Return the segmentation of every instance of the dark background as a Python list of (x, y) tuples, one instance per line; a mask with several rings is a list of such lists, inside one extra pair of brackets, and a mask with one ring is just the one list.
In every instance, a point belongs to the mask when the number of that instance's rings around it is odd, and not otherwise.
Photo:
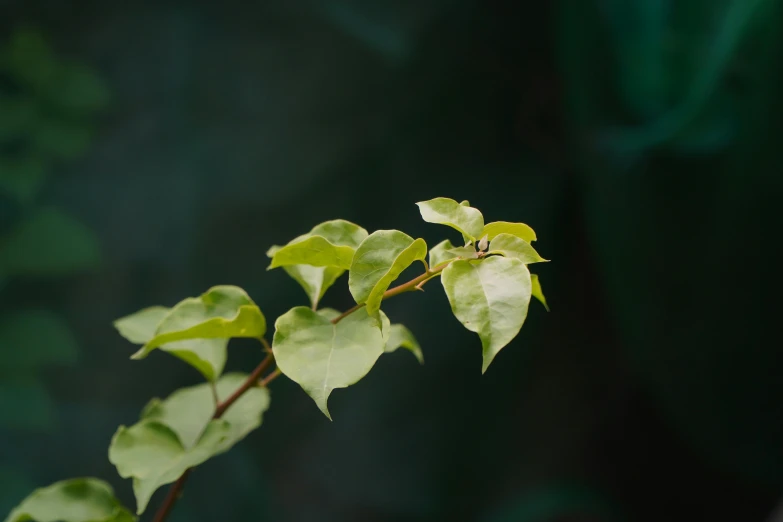
[[(265, 251), (328, 219), (347, 218), (369, 229), (399, 228), (434, 245), (449, 229), (422, 223), (414, 202), (439, 196), (470, 200), (489, 219), (527, 222), (539, 232), (538, 251), (553, 262), (537, 267), (552, 312), (534, 303), (523, 331), (482, 377), (479, 340), (452, 317), (439, 283), (384, 305), (389, 316), (413, 329), (425, 350), (425, 366), (403, 353), (384, 357), (365, 380), (332, 396), (330, 424), (295, 383), (279, 379), (265, 423), (234, 450), (197, 469), (171, 521), (657, 521), (766, 521), (775, 508), (783, 479), (783, 391), (779, 294), (783, 58), (780, 0), (572, 0), (525, 2), (506, 0), (358, 0), (77, 2), (0, 0), (0, 512), (7, 512), (33, 488), (76, 475), (108, 479), (131, 507), (131, 488), (108, 463), (106, 449), (117, 424), (132, 424), (148, 399), (200, 381), (197, 372), (162, 352), (139, 362), (127, 360), (135, 349), (112, 329), (112, 320), (152, 304), (170, 305), (219, 283), (245, 287), (270, 320), (307, 298), (282, 270), (267, 272)], [(233, 340), (228, 368), (249, 370), (257, 363), (257, 347)], [(323, 302), (343, 310), (352, 304), (343, 278)]]

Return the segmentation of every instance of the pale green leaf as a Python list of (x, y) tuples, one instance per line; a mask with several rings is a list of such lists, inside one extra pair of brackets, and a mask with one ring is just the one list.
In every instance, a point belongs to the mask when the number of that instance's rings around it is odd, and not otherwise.
[(359, 245), (367, 236), (367, 231), (355, 224), (344, 220), (332, 220), (320, 224), (315, 227), (307, 234), (300, 236), (274, 252), (269, 269), (291, 265), (309, 265), (321, 267), (334, 267), (346, 270), (350, 268), (354, 252)]
[(478, 261), (457, 260), (449, 264), (443, 272), (441, 279), (455, 317), (469, 330), (478, 333), (481, 339), (483, 348), (483, 374), (498, 352), (518, 334), (526, 318), (532, 289), (531, 278), (526, 266), (518, 259), (494, 256)]
[(479, 253), (471, 246), (465, 246), (463, 247), (458, 247), (451, 249), (447, 253), (457, 258), (466, 259), (478, 259)]
[(503, 233), (512, 235), (521, 238), (529, 243), (536, 240), (536, 235), (533, 229), (529, 226), (523, 223), (516, 223), (499, 221), (487, 224), (483, 229), (481, 235), (488, 235), (488, 240), (491, 241), (498, 235)]
[(188, 468), (196, 466), (206, 461), (216, 453), (230, 433), (230, 423), (225, 420), (210, 420), (198, 440), (192, 447), (186, 448), (179, 439), (175, 431), (159, 421), (146, 419), (130, 427), (120, 426), (112, 439), (109, 449), (109, 461), (115, 465), (120, 476), (133, 479), (133, 488), (137, 501), (137, 514), (143, 514), (152, 495), (159, 487), (176, 481)]
[(195, 367), (209, 380), (214, 380), (221, 374), (226, 358), (227, 339), (234, 337), (259, 338), (264, 335), (266, 328), (265, 317), (243, 289), (233, 286), (224, 285), (211, 288), (199, 297), (188, 298), (175, 305), (160, 321), (155, 331), (155, 336), (131, 357), (137, 360), (146, 357), (152, 350), (159, 348), (175, 355)]
[(427, 245), (423, 239), (415, 239), (397, 230), (379, 230), (368, 236), (362, 243), (356, 251), (349, 274), (349, 290), (358, 304), (366, 303), (367, 313), (373, 316), (378, 312), (384, 293), (393, 281), (397, 279), (404, 270), (416, 261), (424, 261), (427, 251)]
[(505, 233), (496, 235), (490, 244), (490, 254), (500, 254), (506, 257), (515, 258), (526, 264), (549, 261), (540, 256), (532, 246), (526, 241), (516, 236)]
[(158, 326), (164, 317), (169, 313), (170, 309), (162, 306), (153, 306), (141, 310), (137, 312), (114, 321), (113, 325), (124, 338), (135, 344), (144, 344), (151, 340), (155, 335)]
[(299, 384), (313, 399), (324, 414), (331, 419), (327, 405), (328, 398), (333, 389), (347, 387), (357, 382), (368, 373), (384, 350), (385, 342), (383, 332), (377, 328), (375, 320), (366, 313), (352, 313), (336, 324), (306, 307), (295, 307), (277, 319), (275, 326), (276, 330), (273, 341), (273, 350), (279, 369), (287, 376)]
[(325, 308), (317, 310), (317, 314), (331, 321), (341, 315), (341, 312), (332, 308)]
[(368, 232), (363, 228), (351, 222), (340, 219), (324, 222), (314, 227), (309, 233), (309, 235), (315, 235), (323, 237), (333, 244), (347, 246), (357, 248), (368, 235)]
[(8, 368), (16, 372), (20, 370), (33, 370), (44, 364), (74, 364), (78, 355), (77, 343), (68, 325), (62, 317), (52, 312), (43, 310), (29, 310), (8, 313), (0, 316), (0, 345), (3, 351), (3, 356), (0, 360), (0, 368), (4, 369)]
[(57, 482), (47, 487), (37, 489), (9, 514), (5, 522), (133, 522), (138, 519), (115, 498), (113, 490), (109, 484), (94, 478), (76, 478)]
[(423, 354), (420, 346), (410, 330), (402, 324), (394, 324), (390, 326), (390, 335), (385, 347), (385, 352), (389, 353), (395, 351), (401, 347), (407, 349), (412, 352), (419, 362), (423, 364)]
[(532, 297), (534, 297), (541, 303), (542, 303), (546, 310), (549, 311), (549, 308), (547, 304), (546, 299), (543, 293), (539, 278), (537, 274), (531, 274), (532, 292)]
[[(180, 441), (186, 449), (194, 446), (214, 413), (215, 407), (213, 392), (209, 383), (179, 389), (163, 400), (153, 399), (148, 403), (141, 415), (142, 420), (156, 420), (166, 425), (177, 433)], [(261, 425), (263, 413), (268, 409), (270, 400), (268, 389), (259, 387), (254, 387), (245, 392), (226, 412), (221, 418), (230, 424), (227, 436), (216, 449), (214, 455), (222, 453), (244, 438), (248, 434)], [(215, 384), (218, 400), (223, 401), (233, 394), (247, 379), (248, 375), (240, 373), (229, 373), (222, 376)]]
[[(297, 265), (286, 265), (282, 267), (288, 275), (298, 282), (305, 292), (310, 300), (312, 308), (317, 308), (319, 302), (325, 293), (346, 270), (337, 267), (327, 266)], [(267, 251), (267, 257), (272, 257), (282, 247), (274, 246)]]
[(459, 231), (468, 238), (473, 241), (482, 236), (482, 232), (484, 225), (484, 220), (480, 211), (475, 208), (459, 204), (455, 200), (447, 198), (436, 198), (431, 200), (417, 203), (424, 221), (432, 223), (447, 225)]
[(433, 247), (429, 252), (429, 264), (432, 269), (448, 261), (457, 257), (456, 255), (450, 252), (455, 248), (449, 240), (444, 240)]
[(98, 263), (100, 258), (97, 240), (91, 231), (73, 218), (55, 209), (50, 208), (39, 210), (22, 222), (0, 241), (0, 270), (8, 275), (59, 275), (95, 267)]

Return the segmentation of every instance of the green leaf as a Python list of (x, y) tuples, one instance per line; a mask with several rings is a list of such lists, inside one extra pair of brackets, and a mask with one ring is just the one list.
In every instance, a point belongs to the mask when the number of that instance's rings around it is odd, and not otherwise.
[[(190, 448), (195, 445), (205, 427), (211, 419), (215, 408), (212, 386), (209, 382), (177, 390), (164, 400), (152, 399), (144, 409), (141, 416), (142, 420), (155, 420), (164, 424), (174, 431), (185, 448)], [(214, 455), (225, 452), (251, 432), (261, 425), (263, 413), (268, 409), (270, 401), (268, 389), (259, 387), (254, 387), (245, 392), (226, 412), (221, 418), (229, 423), (228, 435), (216, 448)], [(247, 379), (248, 375), (240, 373), (229, 373), (222, 376), (215, 384), (218, 400), (223, 401), (233, 394)]]
[(137, 501), (137, 514), (143, 514), (152, 495), (161, 486), (174, 482), (189, 468), (199, 465), (213, 456), (230, 433), (230, 423), (224, 420), (213, 420), (208, 423), (197, 443), (189, 448), (184, 446), (173, 429), (158, 421), (146, 419), (130, 427), (120, 426), (112, 439), (109, 451), (109, 461), (115, 465), (120, 476), (133, 479), (133, 488)]
[[(258, 338), (263, 336), (266, 330), (265, 317), (243, 289), (234, 286), (214, 286), (199, 297), (187, 298), (176, 305), (161, 319), (156, 328), (154, 337), (146, 342), (143, 347), (132, 356), (133, 360), (146, 357), (152, 350), (159, 348), (175, 355), (195, 367), (210, 381), (217, 379), (221, 373), (226, 360), (227, 339), (234, 337)], [(120, 325), (127, 328), (128, 318), (120, 319)], [(153, 318), (160, 312), (151, 313)]]
[(367, 314), (375, 316), (379, 309), (384, 293), (393, 281), (397, 279), (403, 271), (417, 260), (424, 261), (427, 251), (426, 242), (420, 238), (415, 240), (402, 232), (395, 230), (379, 230), (368, 236), (357, 249), (349, 273), (349, 288), (352, 295), (358, 304), (366, 303)]
[(112, 487), (105, 482), (92, 478), (76, 478), (55, 483), (47, 487), (36, 490), (11, 512), (4, 522), (133, 522), (138, 519), (115, 498)]
[(522, 239), (529, 243), (536, 240), (536, 235), (533, 229), (524, 223), (516, 223), (499, 221), (487, 224), (483, 229), (481, 235), (488, 235), (488, 240), (491, 241), (498, 235), (503, 233), (512, 235)]
[(332, 308), (325, 308), (317, 310), (317, 314), (331, 321), (341, 315), (341, 312)]
[(74, 364), (78, 355), (77, 343), (70, 329), (64, 319), (53, 312), (42, 310), (29, 310), (10, 313), (0, 316), (0, 345), (3, 349), (3, 356), (0, 360), (0, 369), (9, 368), (15, 370), (33, 370), (44, 364)]
[(482, 214), (478, 209), (471, 207), (462, 205), (451, 199), (447, 198), (436, 198), (431, 200), (417, 203), (424, 221), (432, 223), (447, 225), (459, 231), (473, 241), (482, 236), (482, 232), (484, 225), (484, 220)]
[(441, 279), (455, 317), (469, 330), (478, 333), (481, 339), (483, 348), (483, 362), (482, 373), (486, 371), (494, 356), (518, 334), (526, 317), (532, 290), (531, 278), (526, 266), (518, 259), (495, 256), (478, 261), (457, 260), (449, 264), (443, 272)]
[(14, 31), (10, 43), (3, 57), (10, 74), (14, 80), (27, 85), (38, 91), (43, 90), (52, 83), (57, 65), (50, 47), (40, 32), (29, 28), (19, 28)]
[(500, 254), (510, 258), (516, 258), (526, 264), (549, 261), (540, 256), (532, 246), (527, 241), (523, 240), (516, 236), (506, 233), (502, 233), (495, 236), (490, 245), (489, 254)]
[(467, 259), (477, 259), (479, 254), (472, 246), (465, 246), (463, 247), (457, 247), (452, 249), (448, 251), (448, 255), (449, 254), (456, 258)]
[(423, 364), (423, 354), (420, 346), (410, 330), (402, 324), (394, 324), (390, 326), (390, 335), (385, 347), (385, 352), (389, 353), (395, 351), (401, 347), (410, 350), (421, 364)]
[(367, 231), (355, 224), (344, 220), (332, 220), (320, 224), (315, 227), (307, 234), (300, 236), (274, 252), (272, 257), (272, 261), (268, 269), (290, 265), (309, 265), (323, 267), (335, 267), (346, 270), (350, 269), (352, 258), (357, 247), (367, 236)]
[(429, 250), (429, 264), (431, 268), (433, 268), (457, 257), (457, 256), (450, 251), (455, 248), (449, 239), (442, 241)]
[[(113, 438), (109, 451), (109, 458), (123, 478), (132, 478), (138, 505), (138, 514), (142, 513), (153, 493), (161, 486), (175, 481), (186, 469), (227, 451), (249, 433), (261, 425), (263, 413), (269, 408), (269, 394), (265, 388), (251, 388), (227, 410), (220, 420), (212, 419), (215, 407), (211, 385), (207, 383), (174, 391), (166, 400), (154, 399), (147, 404), (138, 423), (130, 427), (121, 426)], [(218, 400), (224, 400), (236, 391), (248, 378), (246, 374), (232, 373), (224, 375), (215, 385)]]
[(120, 334), (129, 341), (135, 344), (145, 344), (154, 337), (158, 326), (165, 316), (169, 313), (170, 309), (162, 306), (153, 306), (141, 310), (135, 313), (116, 320), (113, 324)]
[(100, 256), (97, 240), (91, 231), (73, 218), (55, 209), (50, 208), (39, 210), (12, 230), (0, 243), (0, 271), (10, 275), (60, 275), (92, 268), (98, 264)]
[(537, 274), (531, 274), (532, 293), (532, 297), (534, 297), (541, 303), (542, 303), (546, 310), (549, 311), (549, 308), (547, 304), (546, 299), (543, 293), (539, 278)]
[(42, 188), (47, 175), (47, 165), (41, 157), (25, 157), (14, 159), (0, 156), (0, 192), (10, 196), (22, 203), (30, 203)]
[[(317, 308), (319, 302), (325, 293), (346, 270), (337, 267), (325, 266), (320, 267), (308, 265), (286, 265), (282, 267), (290, 277), (297, 281), (304, 290), (310, 300), (312, 308)], [(267, 251), (267, 257), (272, 257), (282, 247), (274, 246)]]
[(328, 398), (333, 389), (347, 387), (357, 382), (368, 373), (384, 350), (385, 340), (374, 319), (365, 313), (352, 313), (336, 324), (306, 307), (295, 307), (277, 319), (275, 326), (276, 330), (273, 341), (273, 350), (278, 367), (283, 373), (301, 386), (313, 399), (324, 414), (331, 419), (327, 405)]

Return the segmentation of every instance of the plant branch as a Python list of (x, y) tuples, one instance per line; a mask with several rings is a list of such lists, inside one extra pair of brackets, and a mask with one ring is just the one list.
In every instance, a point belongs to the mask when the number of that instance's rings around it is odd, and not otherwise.
[[(257, 384), (262, 375), (274, 361), (274, 356), (271, 351), (269, 344), (265, 339), (259, 338), (268, 354), (264, 359), (253, 371), (243, 383), (235, 392), (222, 402), (216, 402), (216, 407), (211, 419), (218, 419), (246, 392)], [(167, 518), (181, 494), (185, 484), (193, 468), (189, 468), (178, 479), (169, 490), (165, 499), (153, 518), (153, 522), (164, 522)], [(265, 386), (280, 374), (279, 370), (275, 370), (260, 383)]]
[[(384, 300), (406, 292), (421, 290), (421, 286), (431, 279), (439, 275), (453, 260), (449, 260), (435, 267), (428, 269), (424, 273), (409, 281), (388, 290), (383, 294), (382, 299)], [(367, 303), (362, 303), (356, 305), (335, 318), (331, 322), (335, 324), (354, 312), (364, 307)]]
[[(264, 359), (253, 371), (246, 380), (233, 394), (223, 401), (217, 403), (212, 419), (219, 419), (242, 395), (255, 386), (259, 385), (265, 387), (282, 374), (277, 368), (262, 379), (262, 374), (274, 363), (274, 356), (270, 345), (262, 336), (259, 339), (267, 355)], [(431, 279), (439, 275), (452, 260), (428, 269), (424, 273), (409, 281), (388, 290), (383, 294), (382, 299), (386, 299), (407, 292), (421, 290), (421, 286)], [(164, 522), (181, 494), (185, 482), (192, 471), (191, 467), (183, 473), (170, 489), (163, 503), (154, 517), (153, 522)], [(334, 325), (345, 317), (365, 306), (364, 302), (355, 306), (331, 321)]]
[(193, 468), (189, 468), (184, 472), (169, 490), (169, 491), (161, 506), (153, 518), (153, 522), (164, 522), (167, 518), (174, 506), (174, 505), (181, 495), (182, 490)]

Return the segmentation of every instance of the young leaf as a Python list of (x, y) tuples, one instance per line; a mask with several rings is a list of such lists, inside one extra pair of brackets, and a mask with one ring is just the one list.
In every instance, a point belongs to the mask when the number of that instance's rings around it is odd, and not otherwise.
[(544, 306), (547, 311), (549, 311), (549, 308), (542, 290), (538, 275), (534, 274), (531, 274), (532, 292), (532, 297), (534, 297)]
[(491, 241), (489, 254), (500, 254), (506, 257), (518, 259), (526, 264), (541, 262), (546, 262), (549, 260), (542, 258), (530, 244), (516, 236), (505, 233), (500, 233)]
[[(209, 380), (214, 380), (221, 374), (226, 358), (227, 339), (233, 337), (250, 337), (255, 338), (263, 336), (266, 330), (266, 323), (263, 315), (244, 290), (234, 286), (215, 286), (197, 298), (188, 298), (175, 305), (159, 322), (152, 338), (146, 341), (143, 347), (132, 356), (133, 360), (146, 357), (152, 350), (159, 348), (175, 355), (195, 367)], [(123, 328), (127, 333), (129, 324), (137, 328), (133, 335), (136, 339), (141, 339), (140, 333), (149, 331), (144, 329), (139, 325), (149, 326), (161, 311), (150, 312), (148, 309), (132, 316), (121, 319), (117, 328)]]
[(415, 240), (406, 234), (396, 230), (379, 230), (368, 236), (357, 249), (349, 274), (349, 289), (356, 302), (360, 304), (366, 302), (367, 313), (373, 316), (378, 312), (383, 295), (390, 285), (403, 271), (417, 260), (424, 261), (427, 251), (427, 246), (424, 240), (420, 238)]
[(274, 252), (272, 256), (272, 261), (268, 269), (291, 265), (309, 265), (323, 267), (334, 267), (346, 270), (350, 268), (354, 252), (359, 245), (368, 235), (366, 230), (353, 223), (343, 220), (332, 220), (320, 224), (313, 228), (309, 233), (299, 237)]
[(515, 223), (499, 221), (490, 223), (483, 227), (482, 235), (487, 235), (490, 242), (498, 235), (504, 233), (518, 237), (529, 243), (536, 240), (536, 235), (533, 229), (524, 223)]
[(395, 351), (401, 347), (410, 350), (421, 364), (424, 363), (422, 350), (420, 346), (413, 335), (408, 328), (401, 324), (394, 324), (390, 326), (390, 335), (385, 347), (385, 352), (390, 353)]
[(341, 315), (341, 312), (332, 308), (322, 308), (317, 311), (318, 315), (319, 315), (331, 321), (332, 320)]
[[(171, 428), (178, 436), (180, 441), (185, 448), (193, 447), (214, 413), (215, 406), (210, 383), (206, 383), (179, 389), (163, 400), (153, 398), (144, 409), (141, 416), (141, 420), (156, 420)], [(226, 412), (221, 418), (229, 423), (228, 434), (215, 451), (214, 455), (222, 453), (244, 438), (249, 433), (261, 425), (263, 413), (268, 409), (270, 400), (267, 388), (254, 387), (245, 392)], [(248, 376), (241, 373), (230, 373), (222, 376), (215, 384), (218, 400), (224, 401), (242, 385)]]
[(120, 476), (133, 479), (133, 488), (137, 501), (137, 514), (143, 514), (152, 495), (159, 487), (176, 481), (188, 468), (196, 466), (206, 461), (217, 452), (223, 441), (230, 434), (230, 424), (225, 420), (213, 420), (208, 423), (197, 443), (189, 448), (185, 447), (172, 429), (160, 422), (148, 419), (143, 420), (131, 427), (120, 426), (112, 439), (109, 451), (109, 461), (115, 465)]
[(447, 239), (434, 246), (429, 252), (429, 265), (433, 268), (445, 262), (458, 257), (458, 256), (450, 252), (455, 248), (450, 241)]
[(447, 252), (454, 257), (465, 259), (478, 259), (478, 253), (473, 247), (469, 246), (465, 246), (463, 247), (457, 247), (452, 249)]
[(116, 320), (113, 324), (122, 337), (135, 344), (144, 344), (154, 337), (158, 326), (165, 316), (169, 313), (170, 309), (162, 306), (153, 306), (141, 310), (135, 313)]
[[(288, 275), (298, 282), (305, 292), (310, 300), (312, 308), (317, 308), (318, 303), (325, 293), (346, 270), (337, 267), (325, 266), (321, 267), (309, 265), (286, 265), (282, 267)], [(271, 258), (282, 247), (274, 246), (267, 251), (267, 256)]]
[(494, 356), (518, 334), (526, 317), (532, 290), (530, 275), (524, 263), (517, 259), (496, 256), (483, 259), (479, 262), (474, 261), (458, 260), (451, 263), (443, 271), (441, 279), (455, 317), (469, 330), (478, 333), (481, 339), (483, 348), (483, 362), (482, 373), (486, 371)]
[(298, 383), (311, 397), (324, 414), (331, 420), (327, 405), (328, 398), (333, 389), (347, 387), (357, 382), (368, 373), (384, 350), (385, 340), (374, 319), (365, 313), (352, 313), (336, 324), (306, 307), (295, 307), (277, 319), (272, 347), (277, 364), (282, 373)]
[(446, 225), (451, 227), (459, 231), (468, 238), (473, 241), (482, 236), (482, 232), (484, 225), (484, 220), (481, 212), (477, 209), (472, 207), (461, 205), (452, 199), (446, 198), (436, 198), (428, 201), (416, 203), (419, 207), (423, 220), (427, 222)]
[(109, 484), (94, 478), (76, 478), (57, 482), (47, 487), (37, 489), (9, 514), (5, 522), (134, 522), (138, 519), (115, 498), (113, 490)]

